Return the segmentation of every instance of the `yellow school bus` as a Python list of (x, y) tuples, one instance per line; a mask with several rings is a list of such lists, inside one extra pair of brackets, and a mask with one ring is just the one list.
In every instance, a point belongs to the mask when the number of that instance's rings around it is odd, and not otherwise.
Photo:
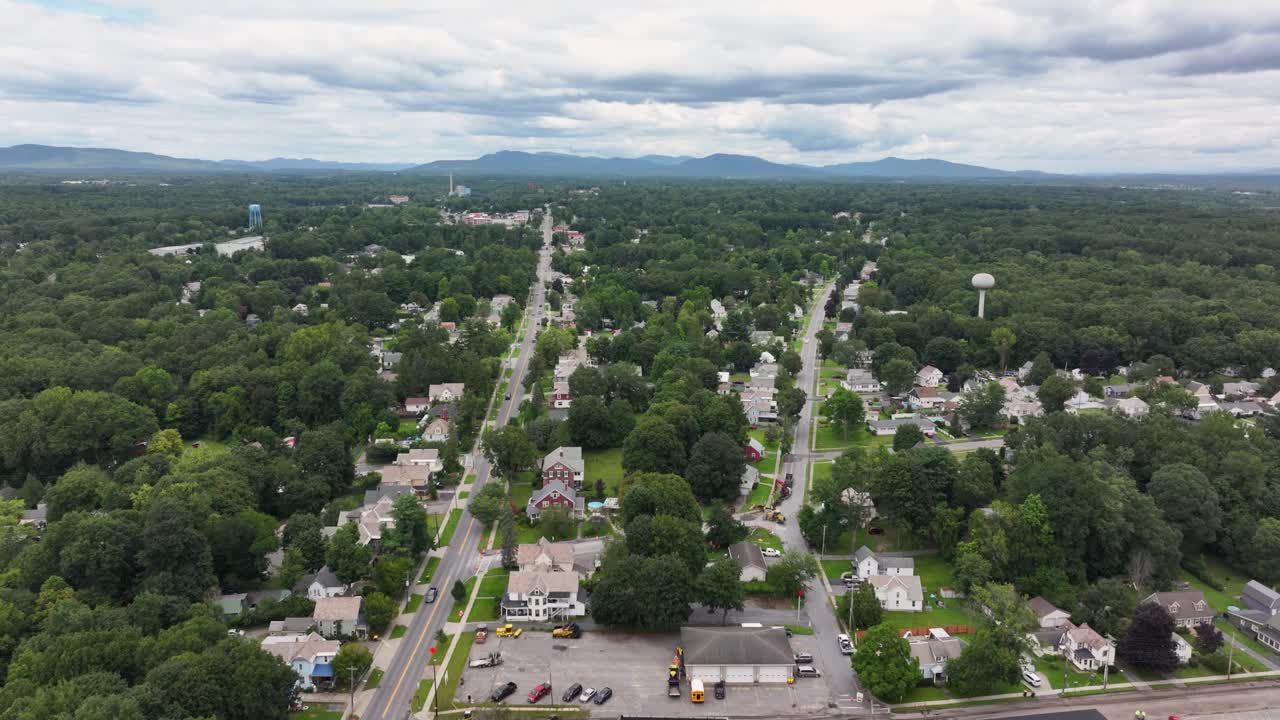
[(691, 701), (694, 703), (703, 703), (705, 699), (705, 694), (702, 680), (696, 678), (691, 680)]

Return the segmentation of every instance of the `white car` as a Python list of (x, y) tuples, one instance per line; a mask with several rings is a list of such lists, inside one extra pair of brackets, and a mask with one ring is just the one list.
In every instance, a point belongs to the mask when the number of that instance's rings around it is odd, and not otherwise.
[(776, 558), (782, 556), (782, 552), (778, 550), (773, 548), (766, 547), (762, 549), (762, 553), (764, 557), (771, 557)]
[(849, 655), (853, 654), (853, 645), (848, 635), (842, 633), (837, 636), (839, 647), (842, 654)]
[(589, 687), (582, 691), (582, 693), (579, 698), (580, 703), (586, 703), (592, 700), (596, 693), (596, 689)]
[(1041, 686), (1042, 682), (1039, 676), (1032, 672), (1024, 670), (1022, 675), (1024, 682), (1032, 687), (1037, 688)]

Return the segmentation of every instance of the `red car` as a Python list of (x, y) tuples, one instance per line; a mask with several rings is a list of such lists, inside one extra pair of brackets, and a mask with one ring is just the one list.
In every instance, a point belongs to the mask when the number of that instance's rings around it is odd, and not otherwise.
[(550, 694), (552, 687), (549, 683), (540, 683), (528, 694), (527, 699), (529, 703), (536, 703), (544, 697)]

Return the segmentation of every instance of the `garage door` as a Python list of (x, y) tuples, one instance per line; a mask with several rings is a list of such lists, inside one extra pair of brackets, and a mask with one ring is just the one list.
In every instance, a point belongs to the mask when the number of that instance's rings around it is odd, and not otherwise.
[(725, 667), (725, 678), (727, 683), (734, 684), (752, 684), (755, 680), (754, 666), (733, 665)]
[(770, 666), (759, 666), (758, 677), (758, 682), (763, 683), (785, 683), (792, 671), (791, 666), (782, 665)]
[(686, 667), (690, 679), (699, 679), (706, 683), (712, 683), (717, 682), (722, 679), (722, 669), (720, 666), (698, 665), (690, 665)]

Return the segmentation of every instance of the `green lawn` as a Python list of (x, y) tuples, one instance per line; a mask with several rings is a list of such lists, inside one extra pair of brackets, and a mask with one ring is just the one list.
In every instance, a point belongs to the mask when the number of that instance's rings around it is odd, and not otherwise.
[(454, 697), (474, 640), (474, 633), (463, 633), (458, 638), (448, 665), (443, 675), (444, 679), (440, 688), (438, 702), (440, 707), (453, 707)]
[(535, 525), (530, 525), (523, 519), (516, 523), (517, 543), (524, 544), (536, 543), (542, 536), (541, 530)]
[(397, 624), (393, 629), (390, 635), (390, 639), (398, 639), (403, 637), (407, 632), (407, 627), (403, 625)]
[(766, 451), (766, 454), (758, 461), (753, 464), (756, 469), (763, 475), (774, 475), (776, 472), (777, 461), (778, 457), (775, 451)]
[(892, 443), (893, 436), (875, 436), (864, 426), (850, 430), (847, 440), (843, 432), (824, 422), (819, 421), (814, 438), (815, 450), (845, 449), (849, 447), (858, 446), (888, 445)]
[[(1058, 656), (1044, 656), (1036, 659), (1035, 666), (1038, 671), (1044, 674), (1052, 688), (1059, 689), (1063, 687), (1064, 669), (1066, 672), (1067, 688), (1083, 687), (1102, 684), (1102, 676), (1100, 672), (1096, 674), (1084, 673), (1078, 671), (1063, 658)], [(1115, 679), (1122, 681), (1124, 677), (1114, 672)]]
[(883, 622), (897, 629), (925, 627), (943, 627), (951, 625), (965, 625), (976, 626), (980, 623), (977, 617), (961, 607), (959, 600), (948, 600), (945, 608), (933, 608), (925, 612), (887, 611), (883, 613)]
[(404, 612), (408, 614), (415, 613), (419, 608), (423, 599), (421, 594), (414, 593), (410, 595), (408, 602), (406, 604)]
[(929, 593), (938, 593), (940, 588), (955, 585), (951, 566), (936, 555), (927, 555), (914, 557), (915, 570), (914, 574), (920, 577), (927, 597)]
[(418, 425), (416, 420), (410, 419), (402, 419), (399, 423), (395, 432), (398, 439), (403, 439), (417, 436)]
[(369, 690), (376, 689), (379, 685), (384, 675), (384, 671), (380, 668), (375, 667), (371, 671), (364, 685), (364, 689)]
[(424, 707), (432, 685), (433, 681), (431, 677), (425, 677), (420, 682), (411, 702), (413, 712), (420, 712)]
[(1188, 573), (1184, 579), (1188, 581), (1192, 587), (1202, 591), (1210, 605), (1219, 612), (1225, 612), (1227, 607), (1232, 605), (1241, 606), (1239, 598), (1242, 592), (1243, 585), (1249, 578), (1247, 574), (1232, 569), (1216, 557), (1206, 555), (1203, 560), (1216, 581), (1223, 585), (1223, 591), (1216, 590)]
[[(1225, 619), (1219, 618), (1214, 621), (1215, 626), (1225, 634), (1233, 637), (1242, 644), (1265, 656), (1274, 655), (1274, 651), (1258, 642), (1256, 639), (1233, 625)], [(1235, 655), (1242, 655), (1238, 651)]]
[(833, 581), (839, 581), (844, 573), (852, 571), (850, 560), (836, 559), (822, 559), (820, 563), (827, 578)]
[(420, 583), (429, 583), (439, 565), (441, 560), (439, 557), (430, 557), (420, 578)]
[[(474, 576), (465, 580), (464, 585), (466, 593), (461, 601), (454, 600), (448, 617), (448, 621), (453, 622), (461, 621), (461, 613), (465, 610), (467, 602), (478, 579)], [(452, 599), (452, 587), (447, 588), (443, 588), (441, 592), (449, 592)]]
[(789, 630), (794, 635), (812, 636), (816, 633), (811, 627), (791, 624), (785, 624), (784, 627)]
[(341, 711), (333, 711), (317, 709), (307, 709), (302, 711), (288, 714), (288, 720), (342, 720), (344, 713)]
[(747, 509), (760, 505), (767, 505), (772, 494), (773, 482), (758, 482), (748, 496), (745, 505)]
[(454, 509), (450, 511), (447, 523), (437, 543), (437, 546), (447, 546), (450, 542), (455, 531), (459, 523), (462, 509)]
[(466, 619), (467, 622), (495, 621), (499, 619), (501, 597), (506, 593), (509, 576), (504, 570), (499, 572), (486, 574), (482, 580), (476, 601)]
[(748, 435), (761, 443), (767, 451), (776, 451), (778, 448), (778, 442), (770, 443), (767, 439), (767, 432), (763, 429), (756, 429), (748, 431)]
[(834, 465), (834, 461), (818, 461), (811, 464), (809, 483), (806, 483), (805, 490), (804, 504), (808, 504), (808, 496), (809, 488), (813, 486), (818, 480), (825, 480), (830, 478), (833, 470)]
[(445, 653), (451, 641), (452, 636), (445, 632), (443, 642), (441, 642), (439, 638), (435, 638), (435, 644), (438, 652), (430, 657), (429, 665), (436, 666), (442, 665)]
[(771, 532), (762, 528), (755, 527), (751, 529), (748, 539), (763, 548), (767, 547), (782, 550), (783, 546), (781, 539)]
[(942, 700), (950, 699), (950, 696), (945, 689), (929, 685), (918, 685), (910, 690), (906, 695), (900, 704)]
[(585, 468), (584, 479), (584, 494), (594, 497), (596, 481), (602, 478), (605, 482), (607, 496), (617, 496), (621, 488), (623, 478), (622, 457), (622, 448), (613, 448), (604, 450), (583, 451)]
[(517, 512), (522, 512), (527, 505), (528, 500), (532, 496), (534, 489), (532, 482), (534, 475), (533, 471), (520, 471), (510, 483), (510, 488), (508, 494), (508, 498), (513, 505), (517, 508)]

